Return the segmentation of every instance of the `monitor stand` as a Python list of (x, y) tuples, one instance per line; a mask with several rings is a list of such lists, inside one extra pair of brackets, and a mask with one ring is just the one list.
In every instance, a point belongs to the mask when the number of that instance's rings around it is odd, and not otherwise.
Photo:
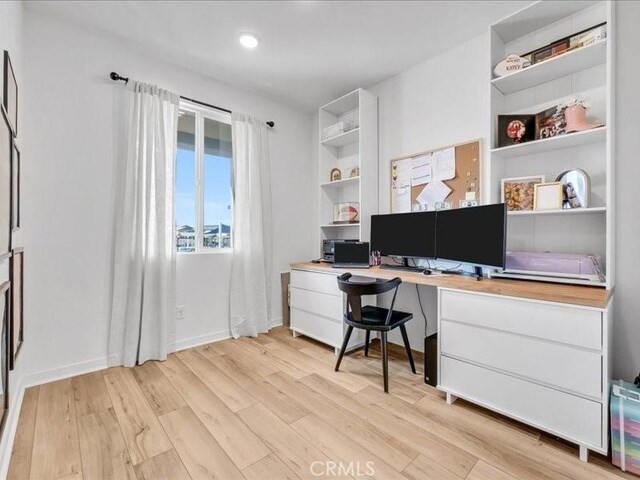
[(451, 274), (457, 274), (465, 276), (470, 276), (474, 278), (478, 281), (482, 280), (483, 276), (482, 267), (474, 266), (473, 268), (473, 272), (459, 271), (445, 271), (446, 273)]
[(422, 267), (413, 266), (409, 264), (409, 259), (404, 257), (402, 265), (386, 264), (381, 264), (379, 268), (389, 270), (405, 271), (418, 273), (422, 273), (430, 269)]

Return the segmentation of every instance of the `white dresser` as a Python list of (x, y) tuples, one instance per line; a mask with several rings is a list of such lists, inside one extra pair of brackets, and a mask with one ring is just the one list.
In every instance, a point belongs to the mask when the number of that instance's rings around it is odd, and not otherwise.
[(588, 449), (606, 454), (608, 447), (608, 387), (610, 376), (610, 331), (609, 306), (598, 308), (443, 288), (439, 288), (438, 298), (439, 356), (439, 388), (447, 393), (447, 400), (451, 402), (460, 397), (551, 433), (580, 445), (580, 457), (586, 460)]
[[(295, 334), (300, 334), (310, 337), (335, 348), (338, 353), (343, 341), (345, 329), (343, 322), (343, 316), (346, 300), (343, 294), (338, 288), (337, 277), (342, 271), (334, 271), (316, 272), (292, 269), (290, 282), (291, 288), (291, 297), (290, 301), (291, 313), (290, 328)], [(354, 329), (349, 344), (350, 350), (364, 345), (365, 334), (363, 330)], [(375, 304), (375, 299), (369, 299), (368, 304)]]

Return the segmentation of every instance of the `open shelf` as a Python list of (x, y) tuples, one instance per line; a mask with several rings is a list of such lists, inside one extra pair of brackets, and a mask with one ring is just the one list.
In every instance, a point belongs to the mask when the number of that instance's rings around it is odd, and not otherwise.
[(359, 227), (360, 224), (358, 223), (350, 223), (348, 224), (325, 224), (321, 225), (321, 228), (333, 228), (352, 227)]
[(587, 214), (591, 214), (606, 213), (606, 207), (592, 207), (588, 208), (561, 209), (539, 210), (531, 210), (509, 211), (506, 213), (510, 216), (524, 216), (547, 215), (566, 215)]
[(607, 127), (603, 126), (594, 129), (578, 132), (561, 135), (555, 137), (527, 142), (519, 144), (496, 148), (491, 150), (492, 155), (498, 156), (502, 158), (512, 158), (521, 156), (537, 154), (560, 149), (576, 147), (593, 143), (604, 142), (606, 139)]
[(347, 145), (358, 142), (359, 138), (359, 128), (355, 128), (349, 131), (335, 136), (325, 140), (321, 142), (323, 146), (340, 147)]
[(359, 107), (359, 90), (355, 90), (342, 96), (324, 105), (320, 109), (331, 113), (338, 116), (355, 109)]
[(492, 80), (492, 85), (505, 94), (509, 94), (575, 73), (606, 63), (606, 52), (607, 40), (604, 39), (590, 45), (576, 49), (556, 57)]
[(511, 15), (501, 20), (492, 26), (493, 30), (505, 44), (549, 25), (598, 3), (597, 1), (592, 1), (574, 0), (565, 2), (547, 2), (543, 1), (528, 5)]
[(360, 180), (359, 176), (353, 177), (335, 181), (322, 183), (321, 186), (326, 189), (333, 189), (345, 187), (358, 184)]

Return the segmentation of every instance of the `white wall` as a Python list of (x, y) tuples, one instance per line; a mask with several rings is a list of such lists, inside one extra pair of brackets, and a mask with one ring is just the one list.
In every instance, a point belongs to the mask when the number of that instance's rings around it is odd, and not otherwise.
[[(488, 137), (488, 117), (489, 105), (487, 79), (489, 68), (488, 36), (481, 36), (464, 43), (455, 48), (374, 86), (366, 88), (378, 97), (379, 137), (379, 213), (388, 213), (390, 209), (390, 158), (469, 140)], [(412, 348), (422, 351), (425, 327), (417, 296), (415, 285), (401, 285), (395, 308), (413, 313), (414, 319), (406, 325)], [(434, 287), (420, 286), (419, 292), (427, 318), (429, 335), (436, 331), (436, 292)], [(402, 344), (401, 336), (394, 331), (389, 337), (391, 341)], [(312, 147), (317, 169), (317, 140)], [(317, 113), (313, 119), (317, 130)]]
[[(476, 138), (488, 139), (489, 93), (486, 80), (489, 75), (489, 34), (480, 36), (377, 85), (366, 87), (379, 98), (379, 212), (388, 214), (390, 207), (389, 178), (389, 160), (395, 157)], [(640, 21), (640, 2), (617, 2), (617, 124), (616, 181), (617, 212), (616, 229), (617, 271), (614, 307), (614, 337), (613, 368), (615, 377), (633, 380), (640, 370), (640, 249), (640, 216), (637, 209), (640, 172), (640, 97), (638, 91), (639, 66), (637, 60), (637, 46), (640, 42), (637, 26)], [(396, 308), (414, 313), (414, 320), (407, 324), (412, 348), (423, 350), (424, 326), (414, 286), (402, 285)], [(419, 287), (430, 325), (429, 332), (435, 331), (436, 312), (434, 288)], [(317, 166), (317, 140), (311, 146)], [(401, 338), (397, 335), (392, 340), (401, 344)], [(485, 141), (485, 158), (488, 146)]]
[[(488, 117), (489, 101), (486, 81), (489, 67), (488, 36), (483, 35), (462, 44), (457, 47), (370, 88), (371, 92), (379, 97), (379, 213), (390, 213), (390, 173), (389, 162), (391, 158), (474, 139), (488, 137)], [(423, 351), (424, 322), (417, 298), (415, 285), (403, 285), (395, 308), (414, 313), (414, 320), (408, 323), (407, 327), (412, 348)], [(437, 317), (435, 287), (419, 286), (423, 306), (428, 320), (428, 334), (435, 332)], [(401, 343), (401, 336), (395, 332), (390, 338), (393, 342)]]
[[(274, 262), (273, 295), (276, 317), (280, 316), (278, 272), (286, 269), (289, 262), (311, 256), (311, 220), (306, 211), (306, 196), (311, 184), (310, 164), (307, 160), (311, 117), (270, 99), (226, 85), (136, 51), (129, 43), (106, 37), (27, 11), (25, 22), (25, 66), (22, 84), (25, 125), (23, 129), (23, 178), (24, 222), (30, 233), (25, 239), (27, 258), (25, 294), (25, 316), (27, 339), (21, 361), (29, 375), (52, 370), (60, 374), (103, 365), (106, 354), (110, 313), (115, 169), (122, 157), (123, 147), (126, 93), (122, 84), (108, 80), (108, 73), (113, 70), (136, 79), (152, 82), (187, 96), (275, 121), (276, 127), (269, 135), (273, 175), (273, 210)], [(230, 257), (224, 254), (178, 256), (178, 304), (185, 306), (185, 319), (176, 324), (177, 341), (180, 346), (228, 334), (228, 281)]]

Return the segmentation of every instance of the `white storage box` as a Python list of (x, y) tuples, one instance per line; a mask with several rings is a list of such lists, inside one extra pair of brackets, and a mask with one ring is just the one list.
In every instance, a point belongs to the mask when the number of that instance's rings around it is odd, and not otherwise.
[(355, 122), (351, 120), (342, 121), (327, 127), (322, 130), (322, 136), (321, 140), (324, 141), (354, 129), (358, 127)]

